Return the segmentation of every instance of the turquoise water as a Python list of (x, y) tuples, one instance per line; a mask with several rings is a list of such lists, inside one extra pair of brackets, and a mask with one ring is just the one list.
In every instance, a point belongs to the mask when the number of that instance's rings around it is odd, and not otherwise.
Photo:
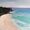
[[(14, 14), (13, 13), (14, 17), (13, 15), (14, 18), (27, 23), (30, 23), (30, 8), (21, 8), (23, 9), (19, 8), (16, 8)], [(15, 15), (16, 15), (16, 16), (15, 17)]]
[(25, 27), (30, 27), (30, 8), (15, 8), (13, 14), (13, 19), (15, 19), (15, 21), (18, 26)]

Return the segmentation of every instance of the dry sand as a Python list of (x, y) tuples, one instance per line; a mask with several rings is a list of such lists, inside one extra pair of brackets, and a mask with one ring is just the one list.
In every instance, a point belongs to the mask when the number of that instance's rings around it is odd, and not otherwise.
[(0, 30), (17, 30), (16, 26), (11, 22), (12, 18), (11, 19), (12, 15), (10, 13), (10, 17), (9, 14), (4, 14), (6, 15), (2, 15), (0, 18)]

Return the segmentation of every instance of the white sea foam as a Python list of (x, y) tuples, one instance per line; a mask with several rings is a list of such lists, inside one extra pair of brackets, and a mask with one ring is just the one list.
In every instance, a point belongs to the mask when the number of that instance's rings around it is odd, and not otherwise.
[[(19, 30), (21, 29), (22, 30), (30, 30), (30, 24), (25, 23), (16, 19), (13, 19), (13, 23), (17, 25), (15, 26), (19, 28)], [(24, 25), (24, 27), (22, 27), (15, 23), (19, 23), (20, 23)], [(16, 21), (17, 22), (15, 22), (15, 21)]]

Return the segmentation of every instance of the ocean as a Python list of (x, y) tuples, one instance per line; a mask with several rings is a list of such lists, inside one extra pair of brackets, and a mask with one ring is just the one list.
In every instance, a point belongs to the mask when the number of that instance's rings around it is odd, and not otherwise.
[(15, 21), (14, 22), (19, 26), (17, 27), (21, 28), (21, 30), (30, 30), (30, 8), (14, 8), (14, 10), (12, 16), (12, 17)]

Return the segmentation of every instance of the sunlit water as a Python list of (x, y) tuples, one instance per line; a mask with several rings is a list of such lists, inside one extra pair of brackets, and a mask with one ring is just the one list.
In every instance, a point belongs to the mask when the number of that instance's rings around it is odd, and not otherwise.
[(21, 27), (21, 30), (30, 30), (30, 8), (15, 8), (13, 14), (12, 13), (14, 21), (20, 30)]

